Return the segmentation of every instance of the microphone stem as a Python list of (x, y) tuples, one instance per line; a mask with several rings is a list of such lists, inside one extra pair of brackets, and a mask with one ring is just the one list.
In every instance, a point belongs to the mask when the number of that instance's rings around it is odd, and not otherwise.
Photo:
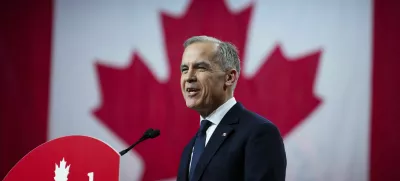
[(131, 146), (126, 149), (119, 152), (120, 156), (122, 156), (128, 152), (135, 146), (141, 142), (147, 139), (148, 138), (143, 137), (135, 143), (131, 145)]

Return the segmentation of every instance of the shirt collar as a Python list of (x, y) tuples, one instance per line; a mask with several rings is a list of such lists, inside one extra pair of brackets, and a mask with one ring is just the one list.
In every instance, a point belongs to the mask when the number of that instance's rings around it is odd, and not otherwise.
[(218, 125), (221, 121), (222, 119), (225, 115), (236, 103), (237, 102), (233, 96), (232, 98), (231, 98), (219, 107), (208, 116), (204, 118), (201, 115), (200, 118), (200, 122), (205, 119), (209, 121), (214, 125)]

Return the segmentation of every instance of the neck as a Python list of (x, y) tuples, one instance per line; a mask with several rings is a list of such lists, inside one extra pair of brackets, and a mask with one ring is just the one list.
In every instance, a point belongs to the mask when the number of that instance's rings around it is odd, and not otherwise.
[(198, 110), (200, 111), (198, 111), (200, 115), (204, 118), (208, 116), (217, 109), (231, 98), (234, 96), (232, 95), (230, 95), (226, 97), (220, 101), (218, 101), (218, 103), (211, 104), (208, 109)]

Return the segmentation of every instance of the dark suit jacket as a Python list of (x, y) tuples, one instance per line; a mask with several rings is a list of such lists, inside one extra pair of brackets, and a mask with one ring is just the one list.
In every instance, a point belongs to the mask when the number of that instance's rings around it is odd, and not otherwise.
[[(282, 138), (278, 129), (272, 122), (246, 109), (238, 102), (229, 110), (215, 130), (198, 162), (192, 181), (285, 181), (286, 169), (286, 155)], [(181, 158), (177, 179), (177, 181), (188, 181), (188, 173), (191, 154), (194, 143), (195, 137), (193, 138), (184, 149)]]

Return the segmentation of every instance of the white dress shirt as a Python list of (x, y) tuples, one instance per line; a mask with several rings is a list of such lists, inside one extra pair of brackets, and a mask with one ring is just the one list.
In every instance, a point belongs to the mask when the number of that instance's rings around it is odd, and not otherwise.
[[(201, 125), (201, 121), (205, 119), (211, 122), (212, 123), (209, 127), (206, 132), (206, 139), (205, 146), (206, 146), (213, 133), (217, 127), (218, 125), (226, 114), (236, 103), (237, 102), (233, 96), (232, 98), (231, 98), (219, 107), (213, 112), (208, 116), (204, 118), (201, 115), (200, 118), (200, 123)], [(189, 170), (190, 170), (192, 157), (193, 155), (193, 147), (192, 152), (189, 166)]]

